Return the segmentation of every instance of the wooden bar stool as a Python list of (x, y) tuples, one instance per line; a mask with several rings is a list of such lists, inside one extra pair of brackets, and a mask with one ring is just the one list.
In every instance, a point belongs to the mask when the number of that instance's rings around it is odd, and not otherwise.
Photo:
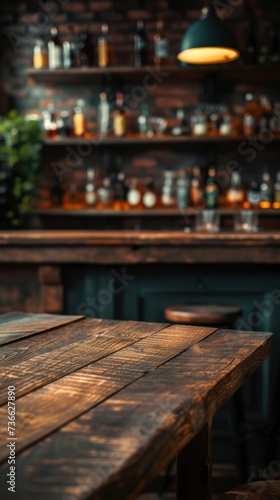
[(280, 480), (267, 480), (258, 482), (250, 483), (234, 488), (230, 491), (220, 496), (219, 500), (269, 500), (280, 500)]
[(242, 314), (242, 310), (237, 307), (225, 305), (193, 304), (180, 304), (178, 305), (170, 306), (165, 309), (165, 318), (171, 322), (180, 323), (188, 325), (215, 326), (230, 325)]
[[(235, 306), (215, 304), (180, 304), (167, 307), (164, 312), (165, 318), (169, 321), (189, 325), (212, 326), (231, 328), (233, 323), (242, 314), (242, 310)], [(232, 407), (229, 416), (229, 422), (230, 432), (235, 449), (236, 457), (236, 469), (241, 482), (245, 482), (248, 478), (248, 464), (244, 430), (245, 424), (243, 397), (242, 388), (233, 396), (231, 403)]]

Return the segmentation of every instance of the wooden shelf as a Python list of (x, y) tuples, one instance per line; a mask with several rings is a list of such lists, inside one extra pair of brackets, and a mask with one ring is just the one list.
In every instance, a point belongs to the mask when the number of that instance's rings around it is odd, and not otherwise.
[[(53, 208), (39, 208), (37, 209), (33, 209), (26, 211), (26, 215), (50, 216), (70, 216), (103, 217), (176, 217), (193, 216), (200, 212), (197, 209), (189, 208), (185, 210), (171, 209), (166, 209), (126, 210), (121, 211), (110, 209), (106, 210), (90, 209), (75, 209)], [(264, 209), (262, 210), (256, 210), (257, 215), (280, 215), (280, 209)], [(221, 215), (230, 215), (232, 216), (240, 210), (234, 209), (223, 209), (221, 208), (216, 211)]]
[(39, 70), (31, 68), (26, 70), (27, 76), (33, 78), (39, 82), (46, 83), (66, 84), (70, 85), (78, 83), (96, 83), (120, 81), (126, 83), (145, 83), (142, 79), (148, 75), (158, 83), (161, 84), (174, 82), (176, 83), (192, 81), (193, 82), (204, 80), (205, 76), (210, 74), (219, 76), (222, 80), (226, 80), (238, 82), (266, 82), (275, 83), (280, 80), (280, 66), (246, 66), (236, 63), (237, 64), (202, 66), (191, 66), (187, 67), (173, 66), (167, 66), (159, 69), (152, 65), (140, 68), (125, 66), (118, 66), (103, 68), (96, 67), (82, 68), (60, 69), (55, 70), (43, 69)]
[[(248, 140), (249, 137), (240, 135), (236, 136), (173, 136), (169, 134), (155, 135), (152, 137), (132, 133), (120, 138), (116, 137), (112, 135), (104, 136), (93, 135), (86, 138), (66, 137), (52, 139), (45, 137), (42, 142), (46, 146), (70, 146), (81, 145), (90, 142), (93, 146), (97, 147), (109, 145), (138, 145), (136, 144), (151, 145), (155, 144), (163, 145), (170, 144), (168, 145), (177, 144), (216, 144), (239, 143)], [(274, 141), (280, 141), (280, 134), (274, 137)]]

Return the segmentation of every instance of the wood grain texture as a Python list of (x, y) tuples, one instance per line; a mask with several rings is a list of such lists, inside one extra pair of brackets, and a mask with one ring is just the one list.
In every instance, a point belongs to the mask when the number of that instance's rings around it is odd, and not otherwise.
[(45, 231), (24, 231), (8, 232), (0, 231), (0, 262), (4, 264), (11, 263), (55, 264), (78, 263), (113, 264), (164, 263), (182, 263), (186, 264), (199, 263), (241, 263), (280, 264), (280, 233), (272, 232), (249, 234), (226, 233), (214, 234), (190, 233), (166, 231), (56, 231), (43, 230)]
[(268, 481), (263, 481), (246, 484), (232, 489), (232, 490), (220, 496), (219, 500), (280, 500), (280, 480), (266, 480)]
[[(131, 383), (147, 374), (194, 344), (199, 342), (216, 330), (211, 328), (195, 328), (184, 326), (172, 326), (164, 328), (160, 325), (160, 330), (154, 332), (150, 335), (119, 351), (53, 382), (17, 400), (17, 431), (20, 436), (20, 440), (17, 444), (17, 450), (20, 451), (29, 445), (65, 424), (101, 402)], [(0, 449), (0, 461), (9, 455), (8, 449)], [(0, 420), (4, 421), (7, 410), (3, 405), (0, 409)], [(0, 440), (5, 440), (6, 430), (3, 426), (0, 430)], [(56, 411), (52, 412), (55, 404)], [(32, 415), (29, 408), (33, 408)], [(159, 344), (162, 349), (157, 349)]]
[(8, 385), (14, 385), (17, 389), (17, 398), (44, 385), (60, 378), (125, 347), (167, 326), (167, 324), (159, 324), (144, 322), (123, 321), (90, 319), (83, 320), (55, 330), (31, 339), (25, 339), (10, 346), (3, 346), (0, 351), (1, 362), (0, 375), (0, 404), (4, 404), (7, 400), (7, 393), (6, 389)]
[[(17, 456), (17, 479), (20, 486), (20, 500), (46, 499), (59, 500), (64, 493), (66, 500), (92, 498), (96, 500), (116, 498), (133, 499), (150, 481), (199, 431), (220, 406), (228, 399), (267, 356), (272, 346), (272, 334), (227, 331), (219, 330), (166, 363), (141, 378), (43, 440)], [(118, 371), (118, 366), (112, 364), (110, 371), (111, 375)], [(161, 350), (161, 342), (155, 348)], [(27, 472), (32, 470), (32, 478)]]
[(74, 322), (81, 320), (84, 316), (66, 316), (60, 315), (38, 314), (33, 314), (17, 312), (12, 313), (8, 313), (0, 316), (0, 345), (6, 344), (22, 338), (40, 333)]

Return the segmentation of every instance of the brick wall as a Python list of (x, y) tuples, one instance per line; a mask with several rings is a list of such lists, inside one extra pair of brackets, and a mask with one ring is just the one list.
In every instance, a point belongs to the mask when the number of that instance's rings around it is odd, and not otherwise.
[[(153, 41), (157, 19), (164, 19), (171, 42), (173, 61), (175, 63), (182, 33), (191, 23), (199, 17), (201, 7), (206, 3), (200, 0), (190, 0), (186, 2), (179, 0), (98, 0), (30, 0), (13, 1), (1, 6), (2, 56), (1, 67), (3, 100), (24, 113), (40, 113), (50, 102), (54, 102), (57, 111), (64, 109), (72, 110), (78, 97), (86, 100), (87, 118), (90, 127), (96, 124), (96, 110), (99, 92), (105, 89), (100, 85), (84, 85), (70, 84), (66, 86), (51, 84), (39, 84), (34, 80), (26, 78), (25, 69), (32, 66), (32, 51), (34, 42), (39, 35), (48, 33), (51, 25), (57, 25), (62, 38), (67, 38), (69, 24), (74, 25), (77, 33), (87, 27), (94, 34), (99, 35), (102, 22), (108, 23), (112, 42), (115, 48), (117, 64), (129, 65), (133, 64), (133, 36), (138, 19), (144, 20), (150, 48), (150, 59), (152, 63)], [(159, 180), (163, 168), (198, 165), (205, 166), (214, 161), (218, 167), (222, 167), (230, 159), (238, 159), (244, 175), (253, 175), (259, 169), (268, 166), (275, 170), (277, 166), (277, 145), (273, 144), (257, 155), (256, 161), (247, 165), (245, 158), (240, 158), (236, 145), (213, 148), (202, 148), (198, 146), (175, 146), (171, 149), (135, 147), (106, 151), (102, 148), (83, 158), (81, 163), (65, 176), (63, 186), (66, 189), (70, 182), (77, 182), (82, 189), (85, 177), (86, 166), (93, 165), (98, 169), (100, 178), (104, 175), (104, 171), (114, 160), (115, 151), (119, 154), (128, 175), (155, 175)], [(148, 93), (146, 101), (150, 106), (151, 114), (165, 117), (170, 125), (173, 123), (177, 107), (182, 104), (191, 111), (201, 99), (202, 87), (198, 82), (185, 82), (171, 85), (164, 82)], [(249, 21), (246, 5), (252, 5), (259, 26), (271, 23), (270, 13), (262, 9), (262, 1), (235, 1), (223, 0), (216, 3), (222, 16), (235, 33), (240, 49), (244, 49), (248, 33)], [(229, 105), (231, 110), (241, 117), (243, 111), (244, 95), (248, 90), (258, 93), (266, 93), (277, 99), (277, 87), (270, 85), (266, 87), (241, 83), (225, 85), (220, 89), (219, 100)], [(40, 186), (42, 197), (48, 197), (50, 187), (55, 179), (52, 163), (56, 161), (63, 163), (70, 151), (64, 148), (48, 148), (44, 153), (43, 175)], [(136, 126), (138, 106), (129, 111), (129, 120), (132, 128)], [(122, 89), (128, 96), (132, 92), (132, 87), (126, 84)], [(113, 100), (116, 87), (105, 87)]]

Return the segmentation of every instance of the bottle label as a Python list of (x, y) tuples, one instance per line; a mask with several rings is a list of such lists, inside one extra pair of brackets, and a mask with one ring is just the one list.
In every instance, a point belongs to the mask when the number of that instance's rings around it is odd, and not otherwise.
[(94, 205), (96, 202), (96, 193), (94, 192), (87, 192), (85, 196), (85, 200), (87, 205)]
[(117, 114), (114, 118), (114, 134), (119, 137), (125, 135), (126, 129), (126, 124), (125, 117), (126, 116)]
[(169, 41), (165, 39), (161, 39), (163, 40), (156, 40), (155, 43), (155, 57), (161, 59), (168, 58), (169, 56)]
[(155, 193), (151, 192), (146, 192), (143, 196), (143, 205), (148, 208), (153, 208), (156, 204), (157, 199)]
[(98, 43), (98, 64), (100, 67), (104, 67), (108, 66), (109, 62), (109, 58), (108, 45), (107, 41), (105, 39), (101, 39)]
[(128, 193), (127, 198), (128, 203), (132, 206), (135, 206), (139, 204), (141, 199), (141, 192), (136, 189), (130, 189)]

